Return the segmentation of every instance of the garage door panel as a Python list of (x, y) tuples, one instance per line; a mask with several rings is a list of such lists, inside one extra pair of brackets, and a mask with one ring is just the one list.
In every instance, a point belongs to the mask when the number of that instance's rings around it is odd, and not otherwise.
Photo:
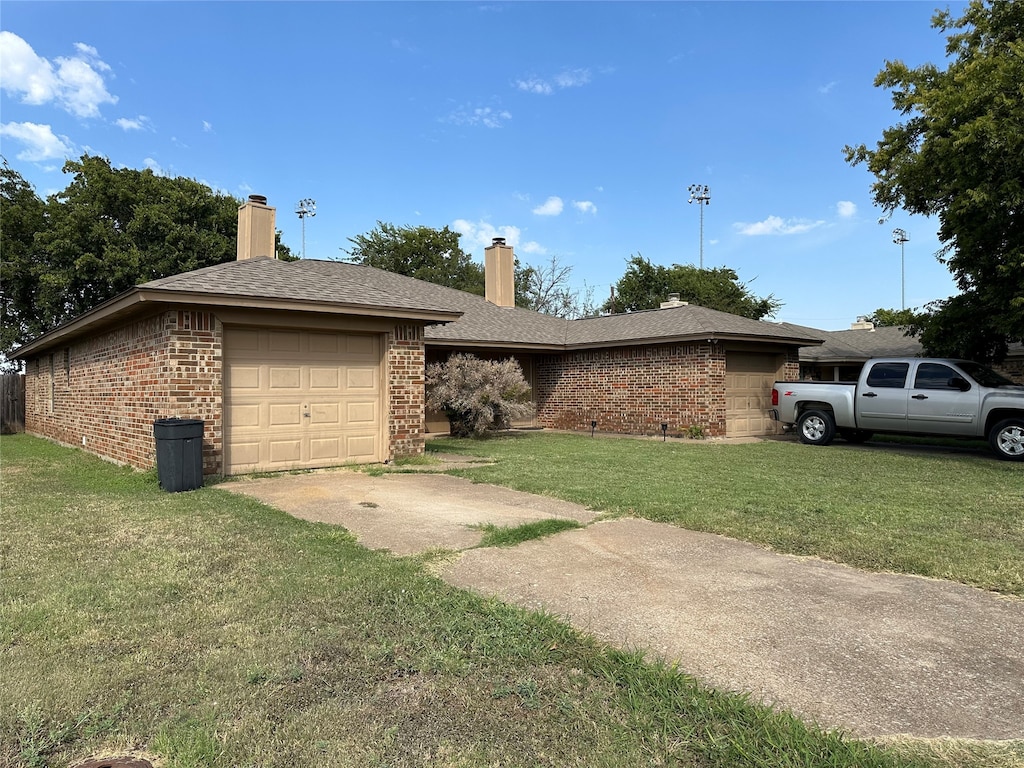
[(334, 438), (314, 439), (310, 441), (310, 458), (315, 461), (336, 461), (340, 462), (344, 460), (343, 445), (343, 441), (339, 436)]
[(269, 352), (273, 354), (285, 352), (289, 352), (298, 354), (301, 350), (301, 341), (303, 334), (300, 332), (268, 331), (266, 339), (266, 345)]
[(377, 403), (372, 401), (347, 402), (347, 411), (346, 418), (349, 423), (363, 425), (377, 421)]
[(243, 389), (256, 390), (260, 388), (260, 366), (245, 366), (239, 365), (231, 369), (230, 376), (230, 387), (234, 390), (241, 390)]
[(345, 338), (346, 354), (350, 357), (357, 359), (361, 358), (365, 360), (375, 360), (378, 355), (376, 340), (374, 337), (366, 336), (350, 335)]
[(302, 441), (301, 437), (274, 439), (269, 440), (269, 459), (272, 464), (276, 464), (287, 463), (291, 464), (300, 462), (302, 459)]
[(303, 409), (301, 404), (295, 403), (270, 403), (267, 424), (271, 427), (291, 427), (296, 428), (302, 426), (303, 416)]
[(310, 390), (339, 390), (341, 379), (341, 373), (337, 367), (320, 367), (318, 366), (309, 368), (310, 382)]
[(260, 423), (260, 406), (257, 404), (232, 404), (228, 409), (228, 419), (233, 426), (240, 427), (258, 427)]
[(296, 390), (300, 388), (302, 384), (302, 370), (300, 366), (289, 367), (279, 366), (270, 366), (268, 371), (269, 375), (269, 391), (273, 392), (277, 390)]
[(344, 426), (341, 416), (342, 412), (342, 408), (340, 403), (320, 403), (311, 405), (309, 410), (311, 424), (315, 426), (335, 426), (340, 428)]
[(379, 336), (340, 333), (228, 328), (225, 333), (225, 420), (226, 472), (238, 472), (330, 466), (350, 461), (380, 461), (384, 442), (381, 401), (383, 389), (381, 380), (382, 348)]
[(346, 382), (346, 388), (349, 390), (376, 390), (378, 379), (375, 369), (368, 367), (355, 367), (347, 369)]
[(363, 459), (368, 459), (377, 454), (377, 437), (373, 435), (364, 435), (362, 436), (350, 436), (346, 438), (346, 453), (349, 458), (354, 460)]

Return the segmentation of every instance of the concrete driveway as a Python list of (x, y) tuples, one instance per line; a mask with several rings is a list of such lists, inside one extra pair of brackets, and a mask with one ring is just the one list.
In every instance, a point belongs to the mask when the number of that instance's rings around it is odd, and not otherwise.
[[(617, 647), (644, 649), (670, 661), (709, 685), (749, 693), (759, 700), (780, 705), (825, 728), (840, 728), (865, 738), (895, 735), (989, 739), (1024, 739), (1024, 602), (953, 583), (902, 575), (869, 573), (816, 559), (778, 555), (744, 542), (636, 519), (595, 521), (595, 514), (577, 505), (438, 474), (370, 474), (342, 470), (236, 481), (220, 487), (251, 496), (301, 518), (345, 526), (366, 546), (403, 555), (443, 548), (461, 552), (442, 567), (441, 576), (451, 584), (531, 608), (542, 608), (564, 617), (575, 626)], [(483, 534), (471, 527), (483, 523), (511, 526), (552, 517), (572, 518), (587, 526), (510, 548), (474, 549)]]

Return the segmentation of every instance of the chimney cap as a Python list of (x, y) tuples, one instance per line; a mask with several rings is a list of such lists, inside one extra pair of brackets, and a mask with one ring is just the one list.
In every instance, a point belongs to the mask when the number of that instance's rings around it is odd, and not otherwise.
[(254, 194), (250, 194), (248, 197), (248, 202), (255, 203), (263, 205), (267, 205), (267, 197), (262, 195)]
[(492, 237), (492, 246), (504, 246), (506, 243), (506, 239), (503, 237)]

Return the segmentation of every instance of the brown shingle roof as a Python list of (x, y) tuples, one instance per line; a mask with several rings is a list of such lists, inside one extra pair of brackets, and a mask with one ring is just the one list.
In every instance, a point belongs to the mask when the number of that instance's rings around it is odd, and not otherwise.
[(155, 302), (253, 307), (268, 306), (314, 312), (374, 314), (425, 320), (427, 345), (523, 348), (558, 350), (684, 340), (732, 338), (758, 340), (801, 346), (819, 344), (823, 334), (809, 329), (749, 319), (693, 305), (578, 320), (566, 320), (519, 308), (500, 308), (480, 296), (373, 268), (344, 262), (309, 260), (283, 262), (265, 257), (229, 262), (144, 283), (26, 345), (24, 350), (33, 354), (65, 338), (80, 335), (100, 323), (136, 310), (144, 302)]

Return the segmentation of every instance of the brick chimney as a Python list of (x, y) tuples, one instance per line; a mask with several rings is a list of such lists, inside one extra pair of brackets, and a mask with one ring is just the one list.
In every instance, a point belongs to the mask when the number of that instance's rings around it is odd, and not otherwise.
[(863, 316), (858, 316), (856, 322), (851, 324), (851, 330), (865, 330), (872, 331), (875, 329), (874, 324)]
[(492, 303), (502, 307), (515, 307), (514, 258), (513, 248), (505, 244), (505, 238), (497, 237), (492, 239), (492, 245), (485, 249), (485, 298)]
[(237, 260), (244, 260), (264, 256), (276, 258), (276, 230), (275, 225), (276, 209), (267, 205), (267, 197), (259, 195), (250, 195), (247, 201), (239, 208), (238, 219)]
[(672, 308), (682, 306), (688, 306), (688, 302), (680, 300), (680, 293), (670, 293), (667, 300), (660, 303), (660, 309)]

